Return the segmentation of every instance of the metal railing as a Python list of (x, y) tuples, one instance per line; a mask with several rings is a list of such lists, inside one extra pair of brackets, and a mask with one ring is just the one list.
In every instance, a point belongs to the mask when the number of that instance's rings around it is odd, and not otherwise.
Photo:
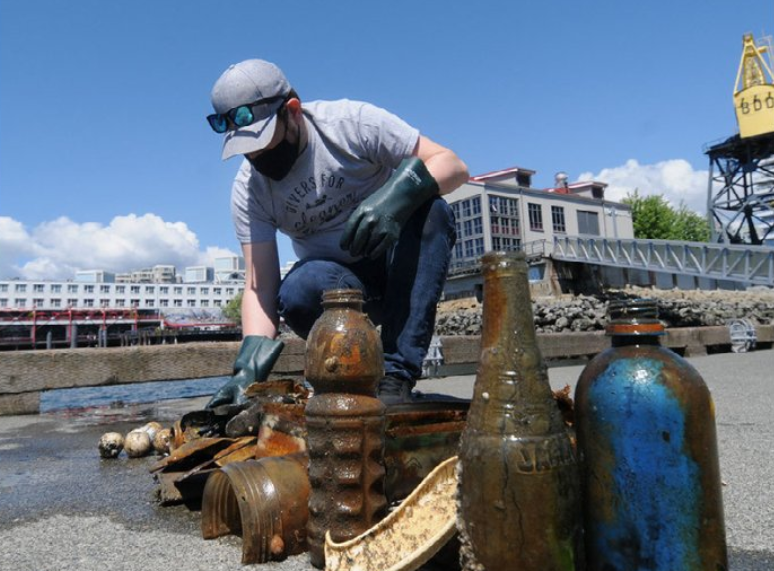
[(564, 237), (554, 239), (551, 257), (559, 261), (580, 262), (610, 266), (689, 275), (699, 277), (744, 282), (756, 285), (774, 286), (774, 247), (657, 240)]

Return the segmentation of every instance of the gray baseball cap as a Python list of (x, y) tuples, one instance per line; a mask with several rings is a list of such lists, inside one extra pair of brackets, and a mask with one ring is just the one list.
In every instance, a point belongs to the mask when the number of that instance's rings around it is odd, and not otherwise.
[(275, 133), (277, 113), (291, 88), (284, 74), (275, 64), (259, 59), (250, 59), (230, 66), (215, 83), (211, 92), (211, 102), (216, 113), (224, 114), (234, 108), (277, 96), (281, 97), (266, 107), (258, 120), (252, 124), (225, 132), (222, 154), (223, 161), (235, 155), (241, 155), (264, 149), (271, 141)]

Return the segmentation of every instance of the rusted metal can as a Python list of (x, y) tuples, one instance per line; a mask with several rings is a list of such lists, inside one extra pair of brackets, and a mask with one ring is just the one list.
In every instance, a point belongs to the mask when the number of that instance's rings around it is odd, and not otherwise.
[(307, 548), (306, 541), (307, 506), (309, 494), (309, 483), (307, 473), (308, 458), (305, 452), (278, 457), (272, 457), (231, 463), (212, 473), (207, 480), (202, 499), (202, 515), (201, 526), (203, 538), (210, 539), (229, 534), (243, 535), (242, 564), (261, 563), (304, 552)]
[(595, 357), (583, 371), (576, 389), (576, 429), (581, 460), (587, 559), (589, 570), (688, 571), (721, 571), (727, 569), (727, 559), (719, 464), (713, 402), (709, 390), (698, 372), (686, 361), (658, 343), (665, 330), (658, 318), (656, 301), (640, 300), (610, 303), (607, 333), (612, 336), (612, 347)]
[(323, 313), (311, 330), (307, 342), (305, 376), (314, 389), (314, 396), (307, 402), (306, 411), (310, 485), (308, 536), (311, 563), (317, 567), (324, 567), (325, 532), (329, 530), (334, 541), (341, 542), (357, 536), (379, 521), (385, 514), (387, 506), (384, 489), (384, 463), (385, 407), (375, 396), (377, 384), (384, 374), (383, 354), (380, 336), (366, 315), (362, 312), (363, 298), (360, 290), (331, 290), (323, 294)]
[(525, 257), (522, 253), (490, 252), (483, 256), (484, 287), (481, 355), (472, 401), (460, 447), (459, 520), (461, 562), (464, 569), (492, 571), (502, 569), (556, 570), (571, 571), (582, 561), (582, 546), (577, 465), (571, 442), (549, 384), (545, 366), (538, 349), (533, 321)]

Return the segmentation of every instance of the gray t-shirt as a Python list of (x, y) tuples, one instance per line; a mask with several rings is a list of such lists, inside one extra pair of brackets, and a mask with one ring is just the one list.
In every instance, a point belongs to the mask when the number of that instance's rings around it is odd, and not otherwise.
[(244, 159), (232, 188), (231, 209), (238, 239), (242, 244), (272, 241), (277, 229), (290, 237), (298, 259), (325, 257), (347, 262), (355, 260), (338, 246), (342, 231), (349, 216), (359, 203), (382, 186), (402, 160), (413, 153), (420, 133), (396, 116), (371, 104), (347, 100), (307, 102), (302, 107), (309, 137), (308, 144), (287, 176), (278, 182), (262, 176)]

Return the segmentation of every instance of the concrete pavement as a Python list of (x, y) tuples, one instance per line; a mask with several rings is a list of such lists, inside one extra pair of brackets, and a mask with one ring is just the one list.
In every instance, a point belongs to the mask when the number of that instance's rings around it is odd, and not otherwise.
[[(199, 398), (117, 408), (52, 413), (32, 416), (0, 417), (0, 569), (30, 570), (161, 571), (175, 569), (211, 571), (240, 569), (241, 540), (233, 536), (205, 542), (199, 532), (200, 514), (181, 506), (159, 507), (152, 498), (155, 484), (146, 469), (155, 461), (151, 458), (129, 460), (125, 456), (113, 461), (100, 460), (96, 447), (100, 434), (110, 430), (125, 432), (151, 419), (170, 424), (184, 412), (201, 408), (207, 399)], [(716, 404), (730, 568), (739, 571), (774, 570), (774, 428), (770, 417), (774, 408), (774, 350), (744, 354), (721, 354), (689, 359), (710, 385)], [(442, 392), (463, 397), (472, 395), (473, 375), (421, 381), (419, 389), (426, 392)], [(550, 368), (551, 383), (556, 389), (576, 382), (582, 365)], [(265, 564), (264, 569), (312, 570), (304, 554), (279, 563)]]

